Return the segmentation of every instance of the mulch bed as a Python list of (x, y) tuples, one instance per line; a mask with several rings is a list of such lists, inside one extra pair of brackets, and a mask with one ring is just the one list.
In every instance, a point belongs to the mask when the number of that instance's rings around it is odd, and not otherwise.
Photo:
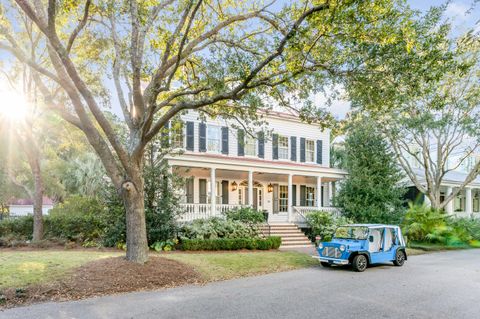
[(0, 305), (0, 309), (29, 303), (45, 301), (59, 301), (74, 300), (97, 296), (136, 291), (175, 287), (176, 286), (203, 282), (201, 276), (191, 267), (182, 263), (164, 258), (151, 256), (146, 264), (142, 265), (128, 262), (122, 257), (105, 258), (90, 262), (71, 271), (64, 279), (45, 284), (29, 286), (25, 289), (8, 289), (3, 292), (5, 300)]

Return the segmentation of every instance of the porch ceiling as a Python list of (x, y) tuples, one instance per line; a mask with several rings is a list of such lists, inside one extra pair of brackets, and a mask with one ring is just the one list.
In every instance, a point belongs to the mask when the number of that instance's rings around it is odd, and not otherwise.
[[(210, 178), (210, 168), (201, 168), (178, 166), (173, 167), (173, 172), (181, 176), (188, 177), (194, 176), (204, 178)], [(235, 180), (248, 180), (248, 171), (231, 170), (217, 169), (215, 174), (218, 179)], [(288, 174), (278, 174), (258, 172), (254, 172), (254, 180), (262, 182), (288, 182)], [(316, 184), (316, 177), (310, 176), (293, 175), (293, 184)], [(329, 182), (339, 180), (332, 178), (322, 177), (322, 182)]]

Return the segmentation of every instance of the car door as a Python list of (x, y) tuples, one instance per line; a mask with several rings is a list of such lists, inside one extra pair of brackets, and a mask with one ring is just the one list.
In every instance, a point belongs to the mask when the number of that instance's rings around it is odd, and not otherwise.
[[(394, 251), (395, 246), (393, 242), (394, 238), (393, 230), (387, 226), (383, 228), (376, 228), (371, 230), (371, 233), (374, 233), (374, 240), (372, 247), (369, 244), (369, 248), (371, 247), (374, 249), (371, 251), (369, 250), (372, 263), (379, 263), (392, 261), (394, 259), (395, 249)], [(380, 235), (379, 245), (376, 244), (377, 238), (375, 238), (379, 233), (379, 237)], [(370, 242), (370, 236), (369, 239)]]

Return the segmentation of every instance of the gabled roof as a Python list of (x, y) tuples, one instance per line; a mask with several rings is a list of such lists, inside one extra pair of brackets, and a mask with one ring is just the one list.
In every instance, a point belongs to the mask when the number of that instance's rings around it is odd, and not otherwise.
[[(451, 184), (455, 185), (457, 184), (459, 185), (464, 182), (468, 174), (463, 172), (455, 171), (451, 171), (446, 173), (443, 179), (442, 184)], [(417, 177), (421, 182), (425, 182), (425, 177), (424, 170), (422, 169), (414, 169), (413, 171)], [(469, 185), (476, 185), (480, 186), (480, 177), (476, 177)]]

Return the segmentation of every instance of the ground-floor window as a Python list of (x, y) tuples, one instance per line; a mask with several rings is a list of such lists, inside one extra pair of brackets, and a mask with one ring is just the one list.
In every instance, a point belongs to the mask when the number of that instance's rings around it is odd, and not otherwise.
[(480, 212), (480, 194), (477, 192), (475, 192), (472, 197), (473, 197), (473, 211), (476, 212)]
[(287, 212), (288, 210), (288, 186), (284, 185), (280, 185), (279, 188), (279, 211), (282, 212)]
[(308, 187), (307, 185), (305, 195), (306, 196), (305, 200), (306, 206), (313, 207), (315, 206), (315, 187)]
[(454, 202), (454, 211), (458, 212), (465, 211), (465, 197), (462, 195), (464, 194), (460, 194), (456, 196)]

